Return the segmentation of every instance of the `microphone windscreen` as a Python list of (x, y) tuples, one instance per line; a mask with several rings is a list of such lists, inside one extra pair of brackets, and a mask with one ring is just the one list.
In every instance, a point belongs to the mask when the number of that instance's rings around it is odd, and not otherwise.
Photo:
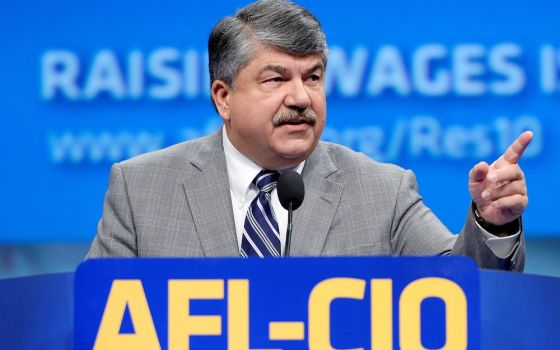
[(295, 171), (291, 170), (281, 174), (278, 179), (277, 186), (277, 191), (280, 202), (283, 207), (288, 210), (290, 201), (292, 203), (292, 210), (298, 209), (301, 205), (304, 199), (305, 192), (303, 179), (301, 175)]

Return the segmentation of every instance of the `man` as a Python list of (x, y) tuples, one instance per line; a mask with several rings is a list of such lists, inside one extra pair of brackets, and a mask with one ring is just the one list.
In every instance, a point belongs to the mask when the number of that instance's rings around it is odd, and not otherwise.
[(527, 206), (527, 191), (524, 175), (517, 163), (532, 137), (530, 132), (523, 133), (503, 155), (491, 165), (480, 162), (469, 173), (469, 189), (472, 199), (465, 225), (459, 236), (453, 235), (421, 201), (413, 173), (392, 165), (379, 163), (339, 145), (319, 142), (326, 118), (326, 103), (324, 81), (328, 50), (324, 34), (317, 19), (305, 9), (286, 0), (259, 1), (220, 21), (213, 29), (209, 39), (209, 61), (212, 100), (225, 125), (211, 136), (176, 145), (160, 151), (140, 156), (113, 166), (102, 218), (88, 257), (127, 256), (280, 256), (285, 249), (287, 212), (280, 206), (275, 188), (278, 172), (293, 169), (302, 174), (306, 190), (305, 199), (300, 209), (295, 212), (291, 248), (291, 255), (426, 255), (463, 254), (473, 257), (481, 267), (522, 270), (524, 263), (524, 246), (520, 216)]

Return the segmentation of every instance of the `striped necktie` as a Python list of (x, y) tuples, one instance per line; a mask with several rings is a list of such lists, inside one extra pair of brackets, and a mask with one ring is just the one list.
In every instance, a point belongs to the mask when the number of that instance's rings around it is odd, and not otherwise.
[(279, 172), (267, 170), (263, 170), (253, 179), (252, 183), (257, 186), (259, 191), (257, 196), (252, 202), (248, 210), (245, 221), (240, 253), (242, 257), (279, 257), (281, 253), (278, 223), (271, 204), (271, 192), (276, 188)]

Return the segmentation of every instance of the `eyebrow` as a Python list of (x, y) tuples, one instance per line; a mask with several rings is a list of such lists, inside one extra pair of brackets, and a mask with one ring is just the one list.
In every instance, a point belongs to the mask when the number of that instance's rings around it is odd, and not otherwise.
[(270, 70), (280, 74), (286, 74), (288, 71), (289, 70), (285, 67), (280, 65), (272, 64), (267, 64), (267, 65), (260, 69), (259, 73), (258, 74), (260, 75), (265, 72)]
[[(267, 71), (272, 71), (281, 74), (287, 74), (290, 70), (284, 66), (275, 64), (268, 64), (259, 70), (258, 76)], [(322, 62), (317, 62), (316, 64), (311, 67), (311, 68), (306, 70), (306, 74), (308, 74), (317, 70), (324, 71), (324, 66)]]
[(317, 62), (316, 64), (311, 67), (311, 68), (306, 71), (306, 75), (307, 74), (311, 73), (317, 70), (320, 70), (322, 73), (324, 70), (324, 66), (322, 62)]

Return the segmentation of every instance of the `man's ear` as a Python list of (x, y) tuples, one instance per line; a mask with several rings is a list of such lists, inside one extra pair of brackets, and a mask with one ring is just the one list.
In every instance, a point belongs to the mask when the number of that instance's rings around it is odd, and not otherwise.
[(211, 96), (218, 112), (224, 121), (229, 121), (230, 108), (229, 107), (229, 97), (231, 89), (226, 83), (220, 80), (216, 80), (212, 83), (211, 90)]

